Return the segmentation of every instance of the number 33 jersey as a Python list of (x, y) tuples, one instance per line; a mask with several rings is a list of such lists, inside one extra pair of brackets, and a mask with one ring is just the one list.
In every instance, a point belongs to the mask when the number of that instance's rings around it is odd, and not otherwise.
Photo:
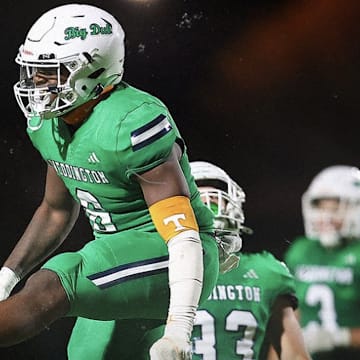
[(265, 337), (266, 328), (271, 315), (271, 308), (278, 296), (288, 295), (296, 308), (294, 279), (285, 265), (268, 252), (249, 254), (241, 254), (239, 267), (225, 274), (220, 274), (216, 285), (211, 295), (198, 309), (193, 332), (193, 359), (214, 360), (222, 360), (243, 359), (254, 360), (260, 358)]

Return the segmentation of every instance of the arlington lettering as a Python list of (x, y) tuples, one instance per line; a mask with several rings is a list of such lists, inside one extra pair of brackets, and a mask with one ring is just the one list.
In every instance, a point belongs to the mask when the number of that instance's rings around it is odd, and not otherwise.
[(332, 266), (312, 265), (303, 265), (297, 267), (295, 273), (296, 277), (301, 281), (306, 282), (331, 282), (340, 284), (344, 285), (348, 285), (353, 284), (354, 280), (354, 270), (350, 267), (336, 267)]
[(52, 160), (48, 160), (49, 165), (53, 167), (56, 171), (58, 175), (64, 177), (72, 179), (77, 181), (89, 183), (106, 184), (110, 183), (103, 172), (70, 165)]
[(208, 300), (219, 300), (217, 301), (228, 300), (242, 301), (253, 302), (261, 302), (261, 289), (256, 286), (230, 285), (221, 285), (217, 284), (214, 288), (212, 292), (208, 298)]

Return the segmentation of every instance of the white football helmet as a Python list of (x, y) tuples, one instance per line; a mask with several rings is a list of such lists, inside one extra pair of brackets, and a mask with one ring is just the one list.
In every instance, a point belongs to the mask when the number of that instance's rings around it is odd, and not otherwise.
[[(338, 165), (329, 167), (321, 171), (312, 181), (309, 187), (302, 197), (302, 208), (304, 223), (305, 233), (308, 238), (319, 240), (324, 247), (333, 247), (339, 245), (343, 239), (349, 240), (354, 239), (360, 239), (360, 171), (357, 167)], [(333, 211), (327, 211), (322, 209), (317, 206), (318, 201), (324, 199), (334, 199), (338, 201), (337, 209)], [(336, 227), (333, 225), (336, 221), (339, 225)]]
[(220, 229), (231, 229), (244, 230), (244, 217), (243, 204), (245, 201), (245, 194), (241, 187), (234, 181), (230, 177), (224, 170), (210, 163), (202, 161), (196, 161), (190, 163), (192, 175), (194, 176), (196, 184), (200, 189), (200, 194), (204, 203), (215, 213), (215, 228)]
[[(121, 26), (113, 16), (105, 11), (94, 6), (78, 4), (70, 4), (54, 8), (43, 14), (31, 27), (26, 37), (24, 44), (20, 46), (18, 55), (15, 60), (20, 66), (20, 79), (14, 86), (14, 91), (18, 104), (27, 118), (39, 116), (43, 119), (47, 119), (60, 116), (88, 101), (97, 97), (106, 86), (119, 83), (122, 79), (124, 58), (124, 32)], [(51, 72), (57, 76), (57, 84), (53, 86), (35, 84), (33, 77), (39, 69)], [(60, 81), (60, 73), (64, 71), (69, 74), (66, 81)]]

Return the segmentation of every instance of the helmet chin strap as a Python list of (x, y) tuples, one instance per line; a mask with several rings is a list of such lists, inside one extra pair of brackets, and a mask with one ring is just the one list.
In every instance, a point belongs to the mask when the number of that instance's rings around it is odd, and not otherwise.
[(76, 128), (80, 127), (82, 123), (86, 120), (92, 111), (95, 106), (101, 101), (111, 94), (109, 93), (114, 89), (114, 85), (109, 85), (103, 89), (101, 93), (95, 98), (90, 100), (76, 108), (65, 114), (61, 117), (65, 123), (72, 126)]

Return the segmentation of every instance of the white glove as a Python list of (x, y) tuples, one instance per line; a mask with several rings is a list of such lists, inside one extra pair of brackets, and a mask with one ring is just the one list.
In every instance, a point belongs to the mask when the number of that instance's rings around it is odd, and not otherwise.
[(238, 232), (234, 232), (223, 230), (216, 230), (215, 232), (215, 236), (217, 240), (219, 247), (225, 252), (229, 254), (231, 253), (235, 253), (240, 251), (242, 247), (242, 239), (239, 235)]
[(0, 301), (7, 299), (13, 289), (20, 280), (20, 279), (11, 269), (6, 267), (2, 267), (0, 271)]
[(180, 338), (172, 337), (166, 337), (164, 336), (157, 341), (153, 344), (150, 350), (150, 360), (191, 360), (192, 354), (191, 346), (190, 342)]
[(224, 250), (225, 251), (229, 254), (240, 251), (242, 247), (242, 240), (238, 233), (234, 233), (230, 234), (218, 235), (220, 244)]
[(314, 322), (311, 322), (302, 330), (305, 343), (307, 350), (311, 353), (319, 352), (324, 351), (329, 351), (337, 347), (346, 347), (350, 345), (351, 341), (351, 334), (350, 329), (340, 327), (332, 329), (327, 329)]

